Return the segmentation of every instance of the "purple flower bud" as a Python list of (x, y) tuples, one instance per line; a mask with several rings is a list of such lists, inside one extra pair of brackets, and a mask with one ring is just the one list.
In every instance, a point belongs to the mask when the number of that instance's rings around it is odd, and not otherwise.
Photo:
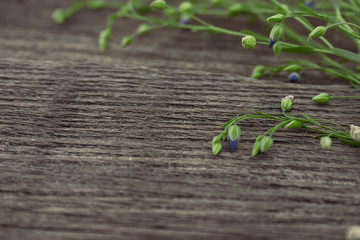
[(269, 48), (273, 48), (272, 47), (277, 41), (277, 39), (275, 40), (274, 41), (272, 37), (270, 37), (269, 40)]
[(236, 147), (240, 137), (241, 131), (240, 127), (237, 125), (232, 125), (229, 127), (228, 134), (228, 140), (229, 144), (230, 152), (232, 152), (234, 151)]
[(295, 83), (299, 80), (300, 76), (298, 73), (294, 72), (293, 72), (289, 74), (288, 78), (290, 82)]
[(310, 8), (315, 4), (313, 3), (315, 2), (308, 0), (304, 2), (304, 5), (309, 8)]
[(190, 23), (190, 19), (187, 15), (183, 15), (180, 20), (180, 23), (183, 25), (188, 25)]

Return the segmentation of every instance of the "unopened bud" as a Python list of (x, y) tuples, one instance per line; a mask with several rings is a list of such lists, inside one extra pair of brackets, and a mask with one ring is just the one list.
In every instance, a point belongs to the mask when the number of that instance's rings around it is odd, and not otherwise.
[(312, 98), (312, 100), (316, 102), (321, 104), (325, 104), (330, 100), (333, 98), (328, 94), (326, 93), (321, 93), (317, 95)]
[(228, 134), (228, 140), (229, 144), (230, 152), (232, 152), (234, 151), (236, 147), (238, 142), (239, 142), (241, 131), (240, 127), (237, 125), (232, 125), (229, 127)]
[(62, 23), (66, 20), (65, 11), (62, 9), (57, 9), (53, 12), (52, 17), (52, 18), (56, 23), (60, 24)]
[(127, 36), (123, 38), (121, 43), (121, 47), (124, 48), (129, 45), (130, 45), (132, 41), (132, 37), (128, 36)]
[(295, 96), (288, 95), (290, 96), (288, 96), (284, 98), (282, 98), (281, 103), (281, 108), (283, 112), (288, 111), (291, 109), (292, 105), (292, 101), (294, 97)]
[(99, 47), (101, 51), (104, 51), (106, 48), (107, 43), (110, 36), (110, 30), (106, 29), (102, 31), (101, 31), (99, 35)]
[(260, 152), (261, 142), (262, 136), (258, 136), (260, 137), (257, 137), (255, 142), (253, 146), (251, 156), (254, 157)]
[(323, 26), (319, 26), (315, 28), (308, 36), (308, 40), (311, 40), (313, 38), (322, 36), (326, 33), (327, 29), (327, 27)]
[(292, 120), (292, 121), (285, 125), (284, 128), (300, 128), (303, 124), (304, 122), (300, 120)]
[(300, 75), (298, 73), (294, 72), (293, 72), (289, 74), (288, 79), (291, 83), (295, 83), (298, 82), (299, 78), (300, 80)]
[(151, 26), (145, 23), (142, 24), (138, 26), (140, 27), (138, 27), (136, 32), (138, 33), (136, 34), (143, 35), (149, 32), (151, 28)]
[(321, 137), (320, 142), (321, 147), (326, 148), (330, 148), (332, 144), (332, 140), (331, 137), (327, 136), (323, 136), (325, 137)]
[(254, 68), (252, 72), (251, 78), (256, 79), (260, 79), (264, 74), (266, 70), (266, 67), (263, 65), (258, 65), (255, 67)]
[(270, 17), (267, 18), (267, 21), (270, 22), (281, 22), (284, 17), (284, 15), (282, 14), (278, 14), (274, 15)]
[(350, 134), (353, 140), (358, 141), (356, 142), (360, 142), (360, 128), (359, 126), (351, 125), (350, 128)]
[(242, 45), (245, 49), (249, 50), (247, 49), (251, 49), (255, 47), (256, 45), (256, 41), (255, 37), (251, 36), (252, 35), (248, 35), (242, 38)]
[(218, 141), (217, 143), (213, 143), (212, 146), (212, 151), (214, 155), (216, 155), (221, 151), (222, 147), (222, 146)]
[(179, 7), (179, 11), (183, 13), (192, 13), (193, 9), (193, 6), (191, 2), (185, 1), (186, 2), (182, 2)]
[(284, 36), (284, 24), (282, 23), (277, 23), (272, 29), (270, 33), (269, 40), (269, 48), (271, 48), (277, 41), (279, 39)]
[(167, 7), (167, 3), (163, 0), (156, 0), (152, 2), (151, 5), (152, 8), (158, 10), (162, 10), (166, 8)]
[(265, 136), (261, 139), (260, 144), (260, 151), (263, 153), (267, 151), (273, 144), (273, 139), (269, 136)]

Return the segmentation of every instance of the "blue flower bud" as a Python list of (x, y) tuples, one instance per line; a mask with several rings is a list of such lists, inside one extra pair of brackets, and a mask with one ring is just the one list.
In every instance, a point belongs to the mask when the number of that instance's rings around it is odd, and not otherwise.
[(269, 136), (265, 136), (261, 139), (260, 144), (260, 151), (263, 153), (267, 151), (273, 144), (273, 139)]
[(232, 125), (229, 127), (228, 134), (228, 140), (229, 144), (230, 152), (233, 152), (235, 149), (240, 139), (241, 130), (239, 126), (237, 125)]
[(291, 83), (295, 83), (299, 80), (300, 76), (298, 73), (294, 72), (293, 72), (289, 74), (288, 78)]
[(190, 20), (190, 17), (187, 15), (182, 15), (180, 21), (180, 22), (182, 25), (186, 25), (189, 24)]
[(304, 5), (309, 8), (311, 8), (314, 4), (314, 2), (310, 0), (308, 0), (304, 2)]
[(283, 38), (284, 32), (284, 24), (282, 23), (277, 23), (272, 29), (270, 33), (269, 40), (269, 48), (271, 48), (282, 36)]

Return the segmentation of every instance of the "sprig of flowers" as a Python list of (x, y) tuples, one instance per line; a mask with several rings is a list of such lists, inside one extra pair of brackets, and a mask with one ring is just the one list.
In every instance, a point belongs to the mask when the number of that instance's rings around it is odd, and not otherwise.
[[(143, 22), (135, 32), (123, 38), (120, 45), (125, 48), (136, 38), (158, 28), (170, 28), (187, 29), (194, 32), (201, 31), (208, 33), (227, 34), (242, 37), (241, 42), (245, 49), (251, 49), (259, 45), (267, 45), (272, 48), (276, 56), (283, 52), (304, 54), (313, 53), (318, 55), (319, 59), (315, 62), (300, 59), (288, 61), (280, 66), (267, 66), (259, 71), (256, 66), (252, 78), (260, 78), (265, 74), (275, 74), (280, 71), (289, 72), (289, 81), (293, 83), (298, 82), (301, 72), (311, 69), (325, 72), (339, 78), (349, 81), (355, 88), (360, 89), (360, 77), (356, 70), (350, 67), (345, 63), (350, 62), (360, 65), (360, 55), (344, 49), (334, 47), (324, 36), (330, 27), (336, 29), (338, 33), (352, 42), (360, 49), (360, 41), (359, 28), (360, 18), (357, 13), (360, 9), (360, 4), (355, 1), (341, 1), (337, 0), (327, 1), (308, 1), (298, 4), (283, 3), (278, 0), (270, 0), (270, 4), (264, 0), (249, 0), (240, 2), (225, 0), (184, 1), (175, 7), (163, 0), (156, 0), (150, 3), (138, 0), (119, 1), (91, 0), (75, 1), (68, 9), (58, 9), (53, 12), (53, 19), (58, 23), (62, 23), (68, 18), (83, 8), (97, 9), (106, 7), (117, 8), (117, 12), (108, 17), (106, 28), (99, 34), (99, 49), (104, 51), (110, 38), (113, 24), (119, 18), (129, 18)], [(209, 15), (229, 18), (244, 14), (252, 18), (258, 18), (271, 28), (269, 36), (245, 30), (235, 31), (215, 26), (201, 19), (201, 16), (209, 16)], [(307, 37), (297, 33), (287, 23), (292, 17), (309, 31)], [(307, 20), (311, 18), (322, 20), (326, 25), (315, 27)], [(282, 41), (286, 34), (288, 41)], [(321, 41), (308, 41), (317, 38)], [(296, 65), (296, 69), (292, 68)]]
[(224, 141), (228, 141), (230, 152), (234, 152), (237, 145), (240, 140), (240, 136), (241, 130), (239, 124), (248, 119), (264, 119), (278, 122), (276, 125), (268, 130), (263, 134), (257, 137), (253, 146), (251, 156), (254, 157), (260, 153), (264, 153), (270, 149), (274, 143), (273, 138), (274, 133), (281, 128), (286, 129), (290, 129), (299, 128), (306, 129), (319, 134), (314, 137), (316, 138), (320, 138), (320, 145), (324, 148), (330, 148), (332, 144), (332, 139), (337, 139), (352, 146), (360, 147), (360, 127), (353, 125), (350, 126), (350, 132), (344, 127), (337, 123), (324, 119), (315, 119), (301, 113), (299, 117), (292, 115), (288, 113), (292, 108), (294, 97), (290, 95), (282, 98), (280, 108), (283, 115), (277, 116), (270, 115), (259, 111), (254, 111), (255, 114), (247, 114), (239, 116), (222, 125), (224, 129), (221, 133), (213, 138), (212, 147), (213, 154), (215, 155), (219, 154), (222, 148), (221, 140)]

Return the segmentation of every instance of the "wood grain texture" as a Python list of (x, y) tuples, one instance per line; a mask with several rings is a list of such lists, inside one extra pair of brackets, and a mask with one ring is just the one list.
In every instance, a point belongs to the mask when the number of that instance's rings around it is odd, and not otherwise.
[[(139, 39), (135, 47), (119, 51), (114, 41), (106, 53), (99, 53), (96, 48), (96, 37), (104, 18), (89, 11), (77, 14), (68, 24), (57, 26), (47, 20), (54, 8), (67, 5), (66, 1), (1, 1), (0, 6), (0, 19), (5, 25), (1, 28), (0, 93), (0, 239), (281, 239), (324, 239), (329, 240), (344, 239), (348, 226), (360, 225), (360, 180), (359, 149), (334, 141), (332, 149), (323, 150), (310, 132), (297, 130), (281, 130), (274, 135), (274, 146), (266, 153), (254, 158), (249, 157), (254, 139), (275, 123), (270, 121), (249, 121), (242, 124), (242, 138), (237, 150), (230, 154), (227, 145), (219, 156), (211, 156), (211, 138), (220, 131), (219, 125), (240, 113), (248, 113), (254, 109), (278, 115), (281, 97), (291, 94), (295, 96), (294, 115), (303, 112), (315, 118), (325, 117), (348, 126), (359, 122), (358, 100), (336, 100), (325, 106), (315, 105), (310, 100), (313, 95), (324, 91), (336, 95), (353, 95), (358, 93), (348, 85), (336, 81), (329, 85), (317, 80), (317, 76), (327, 80), (323, 75), (309, 74), (305, 84), (288, 84), (279, 77), (272, 80), (255, 80), (243, 77), (258, 60), (248, 60), (254, 53), (236, 54), (232, 47), (235, 39), (219, 36), (188, 35), (184, 33), (160, 31), (157, 36)], [(210, 45), (222, 40), (211, 55), (204, 46), (205, 41)], [(126, 21), (128, 31), (137, 25)], [(265, 55), (261, 60), (270, 62), (274, 58)]]

